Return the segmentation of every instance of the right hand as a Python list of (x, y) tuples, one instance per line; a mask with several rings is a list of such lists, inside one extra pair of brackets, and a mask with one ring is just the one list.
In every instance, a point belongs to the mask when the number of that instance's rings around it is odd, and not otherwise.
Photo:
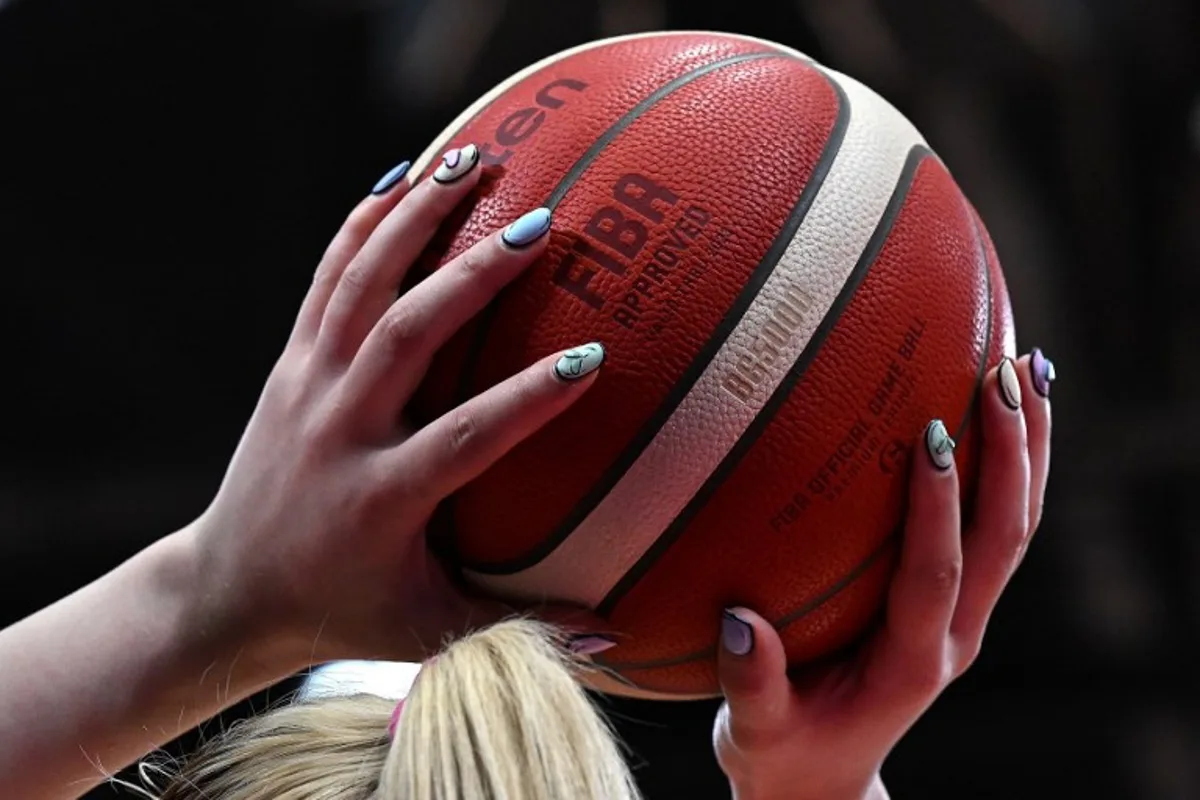
[[(1049, 467), (1051, 418), (1048, 395), (1054, 367), (1037, 352), (1014, 365), (993, 370), (982, 387), (983, 443), (975, 521), (964, 533), (960, 525), (959, 483), (952, 457), (936, 465), (935, 448), (917, 454), (910, 482), (910, 499), (899, 564), (888, 593), (884, 624), (852, 658), (789, 682), (783, 642), (769, 622), (749, 609), (730, 608), (723, 618), (718, 670), (726, 698), (713, 729), (715, 752), (738, 800), (857, 800), (887, 798), (879, 772), (892, 748), (944, 690), (972, 664), (979, 651), (990, 614), (1019, 563), (1040, 520)], [(1014, 409), (1002, 389), (1000, 370), (1015, 371), (1019, 409)]]

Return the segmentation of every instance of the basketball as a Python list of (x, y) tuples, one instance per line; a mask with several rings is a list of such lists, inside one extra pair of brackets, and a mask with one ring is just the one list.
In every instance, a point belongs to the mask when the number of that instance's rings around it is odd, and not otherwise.
[(752, 607), (776, 624), (795, 666), (813, 662), (854, 643), (878, 617), (898, 551), (911, 464), (930, 419), (943, 419), (954, 439), (968, 507), (979, 444), (974, 409), (984, 374), (1016, 349), (1012, 316), (999, 260), (982, 221), (947, 169), (905, 116), (869, 88), (784, 46), (742, 36), (700, 32), (664, 32), (600, 40), (554, 55), (510, 77), (462, 113), (414, 164), (413, 174), (428, 178), (448, 149), (476, 145), (485, 179), (427, 253), (426, 273), (527, 211), (544, 205), (554, 212), (547, 253), (438, 354), (412, 411), (419, 422), (434, 418), (546, 356), (574, 345), (600, 341), (608, 354), (596, 382), (574, 406), (445, 503), (430, 529), (435, 548), (472, 585), (490, 595), (528, 604), (563, 602), (586, 606), (605, 618), (620, 645), (594, 658), (633, 692), (670, 699), (717, 694), (715, 653), (722, 609), (733, 604)]

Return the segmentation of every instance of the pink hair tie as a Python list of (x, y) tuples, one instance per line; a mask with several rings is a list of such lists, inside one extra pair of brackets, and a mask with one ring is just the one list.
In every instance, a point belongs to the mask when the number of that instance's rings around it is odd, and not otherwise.
[(387, 730), (389, 738), (394, 738), (405, 701), (403, 698), (396, 705), (391, 715)]
[[(389, 738), (394, 738), (395, 734), (404, 705), (406, 698), (402, 698), (398, 702), (391, 715), (388, 726), (388, 732)], [(422, 672), (438, 658), (435, 655), (425, 661), (415, 677), (412, 684), (409, 689), (409, 695), (414, 690)]]

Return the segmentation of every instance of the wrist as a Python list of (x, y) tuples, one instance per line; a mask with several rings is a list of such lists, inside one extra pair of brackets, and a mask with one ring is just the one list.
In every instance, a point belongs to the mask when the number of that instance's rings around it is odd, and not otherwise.
[(154, 547), (162, 549), (157, 559), (159, 582), (171, 608), (177, 609), (177, 619), (182, 635), (192, 639), (196, 650), (212, 653), (219, 659), (233, 658), (253, 670), (261, 680), (281, 680), (304, 666), (301, 645), (290, 643), (274, 619), (247, 599), (246, 593), (208, 559), (202, 546), (202, 521), (197, 521), (159, 541)]

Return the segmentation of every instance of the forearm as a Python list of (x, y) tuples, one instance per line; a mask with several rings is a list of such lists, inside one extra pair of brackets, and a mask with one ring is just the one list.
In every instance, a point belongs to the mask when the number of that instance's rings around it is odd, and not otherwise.
[(187, 531), (164, 538), (93, 583), (0, 633), (0, 796), (36, 800), (77, 797), (107, 777), (233, 703), (286, 676), (288, 668), (244, 647), (249, 638), (236, 634), (197, 600), (204, 595), (191, 550)]

